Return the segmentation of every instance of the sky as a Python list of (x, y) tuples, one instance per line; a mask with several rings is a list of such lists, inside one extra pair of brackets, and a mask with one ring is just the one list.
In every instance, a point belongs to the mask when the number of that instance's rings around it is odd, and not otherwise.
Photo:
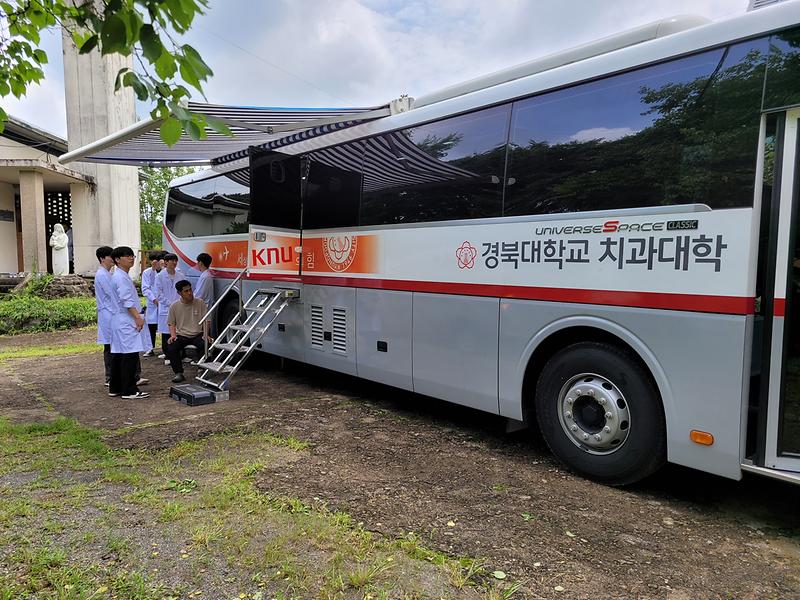
[[(670, 16), (689, 13), (717, 20), (744, 13), (749, 1), (745, 0), (292, 0), (209, 0), (209, 8), (184, 39), (197, 49), (215, 73), (205, 86), (207, 102), (254, 106), (293, 106), (326, 107), (381, 105), (403, 94), (419, 96), (446, 86)], [(24, 99), (2, 98), (0, 104), (8, 113), (62, 137), (67, 137), (60, 33), (54, 30), (43, 37), (42, 46), (50, 58), (42, 85), (31, 87)], [(139, 117), (147, 117), (147, 106), (138, 105)], [(198, 93), (193, 99), (205, 101)]]

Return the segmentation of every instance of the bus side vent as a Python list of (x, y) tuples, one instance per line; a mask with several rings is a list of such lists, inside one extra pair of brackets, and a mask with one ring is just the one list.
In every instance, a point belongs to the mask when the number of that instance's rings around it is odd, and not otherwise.
[(324, 343), (323, 306), (311, 305), (310, 309), (311, 311), (311, 346), (315, 348), (324, 348)]
[(748, 12), (774, 4), (776, 4), (784, 0), (750, 0), (747, 10)]
[(347, 316), (346, 309), (342, 307), (332, 307), (333, 324), (332, 331), (333, 352), (343, 354), (347, 354)]

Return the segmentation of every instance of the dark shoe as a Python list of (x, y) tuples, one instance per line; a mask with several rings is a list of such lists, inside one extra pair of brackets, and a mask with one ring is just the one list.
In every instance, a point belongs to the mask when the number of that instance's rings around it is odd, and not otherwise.
[(171, 382), (176, 383), (180, 383), (185, 381), (185, 377), (183, 373), (179, 373), (174, 376)]

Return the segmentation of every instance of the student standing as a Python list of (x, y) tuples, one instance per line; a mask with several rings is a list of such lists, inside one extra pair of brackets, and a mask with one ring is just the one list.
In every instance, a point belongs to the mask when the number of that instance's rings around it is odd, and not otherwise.
[(210, 268), (212, 261), (212, 257), (206, 253), (200, 253), (196, 259), (197, 262), (196, 267), (200, 274), (194, 290), (194, 297), (203, 301), (206, 307), (209, 308), (213, 301), (214, 290), (213, 285), (213, 279), (211, 275)]
[(150, 348), (144, 342), (150, 338), (141, 334), (145, 324), (140, 312), (140, 303), (138, 294), (129, 273), (135, 261), (134, 252), (130, 247), (120, 246), (113, 250), (111, 255), (117, 268), (111, 277), (112, 288), (118, 308), (112, 317), (112, 338), (111, 347), (112, 361), (111, 378), (109, 386), (109, 396), (120, 396), (125, 399), (136, 399), (149, 397), (150, 393), (138, 391), (136, 376), (139, 353)]
[[(149, 253), (148, 258), (151, 266), (146, 269), (141, 276), (141, 285), (142, 293), (146, 300), (145, 320), (149, 331), (153, 348), (155, 348), (158, 322), (158, 301), (156, 296), (155, 281), (156, 275), (162, 270), (162, 261), (163, 253), (159, 251), (154, 251)], [(146, 356), (153, 356), (155, 350), (150, 350), (143, 355)]]
[[(175, 285), (178, 281), (185, 279), (185, 277), (181, 270), (177, 268), (178, 256), (172, 253), (168, 253), (164, 256), (165, 266), (156, 276), (155, 281), (156, 298), (158, 302), (158, 325), (157, 332), (162, 334), (162, 353), (165, 353), (167, 348), (167, 341), (170, 332), (167, 323), (167, 318), (170, 305), (180, 300)], [(161, 354), (158, 358), (166, 358), (165, 354)], [(169, 364), (168, 359), (164, 364)]]
[(104, 345), (103, 357), (105, 376), (105, 385), (108, 386), (111, 378), (111, 366), (112, 362), (111, 347), (112, 338), (111, 327), (112, 318), (117, 309), (117, 305), (112, 288), (110, 269), (115, 265), (111, 256), (113, 248), (106, 246), (102, 246), (96, 249), (96, 256), (100, 264), (95, 276), (94, 284), (97, 314), (97, 343)]

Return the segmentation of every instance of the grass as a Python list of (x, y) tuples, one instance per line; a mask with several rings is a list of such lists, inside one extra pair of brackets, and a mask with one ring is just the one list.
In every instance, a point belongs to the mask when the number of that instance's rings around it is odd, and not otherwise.
[(18, 333), (72, 329), (93, 324), (96, 320), (96, 306), (94, 298), (71, 298), (45, 299), (30, 295), (16, 295), (6, 299), (0, 300), (0, 335)]
[(103, 347), (95, 343), (88, 344), (70, 344), (51, 346), (10, 347), (0, 351), (0, 362), (12, 359), (59, 356), (88, 353), (94, 353), (102, 351)]
[[(26, 476), (12, 495), (0, 501), (0, 561), (9, 567), (0, 573), (0, 600), (15, 598), (132, 598), (140, 600), (187, 596), (201, 589), (204, 597), (268, 598), (331, 597), (455, 597), (466, 587), (500, 598), (509, 585), (490, 581), (480, 560), (453, 557), (426, 548), (414, 533), (395, 541), (371, 534), (347, 514), (262, 489), (258, 479), (288, 467), (309, 448), (306, 442), (265, 432), (219, 434), (156, 451), (111, 450), (103, 441), (104, 431), (82, 427), (70, 419), (58, 418), (48, 423), (14, 425), (0, 418), (0, 474)], [(223, 590), (212, 574), (222, 570), (230, 574)]]

